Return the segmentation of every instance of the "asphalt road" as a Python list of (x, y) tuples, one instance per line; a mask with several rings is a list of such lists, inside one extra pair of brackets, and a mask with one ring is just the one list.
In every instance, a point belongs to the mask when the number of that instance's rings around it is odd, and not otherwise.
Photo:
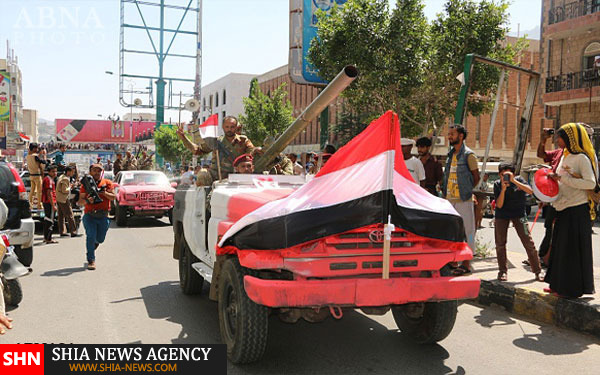
[[(84, 237), (61, 239), (58, 245), (35, 246), (34, 273), (23, 279), (24, 301), (9, 313), (14, 320), (14, 329), (0, 338), (0, 343), (192, 343), (201, 344), (220, 343), (216, 303), (207, 300), (207, 287), (202, 296), (186, 297), (179, 291), (177, 264), (171, 257), (172, 231), (166, 220), (145, 219), (133, 222), (129, 228), (111, 227), (106, 242), (97, 249), (97, 271), (85, 271)], [(269, 342), (266, 355), (260, 363), (239, 367), (228, 364), (229, 374), (517, 374), (526, 373), (549, 374), (566, 373), (597, 374), (600, 355), (600, 342), (592, 337), (549, 326), (527, 322), (498, 310), (463, 304), (459, 308), (456, 326), (448, 338), (436, 345), (422, 346), (414, 344), (397, 330), (391, 315), (368, 316), (352, 311), (346, 311), (342, 320), (328, 319), (321, 323), (285, 324), (275, 316), (270, 317)], [(36, 244), (41, 242), (41, 235), (36, 235)]]

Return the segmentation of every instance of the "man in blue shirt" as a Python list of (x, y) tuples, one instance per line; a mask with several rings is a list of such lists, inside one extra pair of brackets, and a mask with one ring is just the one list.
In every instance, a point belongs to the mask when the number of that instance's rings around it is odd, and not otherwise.
[(498, 280), (503, 281), (507, 281), (507, 264), (506, 245), (508, 228), (511, 221), (528, 255), (529, 263), (537, 281), (543, 281), (543, 277), (540, 275), (541, 269), (537, 251), (529, 231), (525, 208), (526, 204), (526, 194), (533, 194), (532, 189), (520, 176), (515, 178), (515, 168), (513, 164), (504, 162), (498, 166), (500, 179), (494, 183), (494, 193), (496, 201), (495, 218), (495, 238), (497, 258), (499, 269), (498, 276)]
[(55, 163), (60, 171), (65, 170), (66, 164), (64, 158), (65, 153), (66, 149), (66, 145), (64, 144), (60, 144), (58, 148), (58, 153), (57, 151), (56, 155), (54, 159)]

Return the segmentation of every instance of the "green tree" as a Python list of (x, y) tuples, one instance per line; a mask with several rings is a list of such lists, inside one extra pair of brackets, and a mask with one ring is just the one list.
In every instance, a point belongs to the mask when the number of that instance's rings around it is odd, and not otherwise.
[(167, 161), (175, 163), (179, 162), (183, 163), (192, 160), (192, 153), (184, 146), (182, 141), (177, 136), (175, 127), (167, 126), (162, 126), (155, 132), (154, 137), (157, 153), (159, 154)]
[[(444, 9), (430, 25), (423, 12), (423, 0), (397, 0), (396, 5), (390, 12), (388, 0), (349, 0), (344, 6), (333, 10), (328, 17), (323, 11), (318, 16), (318, 37), (313, 40), (309, 52), (309, 59), (319, 70), (322, 77), (331, 80), (345, 65), (355, 64), (362, 75), (343, 93), (353, 113), (359, 113), (361, 119), (376, 117), (391, 109), (398, 113), (403, 124), (403, 135), (414, 136), (427, 130), (434, 124), (442, 124), (453, 112), (460, 85), (455, 77), (461, 72), (466, 53), (474, 53), (506, 61), (513, 62), (520, 45), (516, 48), (502, 43), (506, 36), (507, 6), (506, 0), (447, 0)], [(473, 77), (472, 92), (478, 92), (479, 97), (489, 95), (497, 84), (498, 70), (491, 67), (482, 67), (478, 65)], [(471, 99), (468, 105), (469, 113), (479, 113), (488, 107)]]
[(257, 80), (252, 80), (249, 97), (243, 99), (245, 113), (239, 116), (241, 122), (244, 126), (245, 133), (252, 141), (256, 145), (263, 145), (264, 141), (267, 136), (275, 136), (283, 132), (291, 123), (294, 119), (292, 115), (293, 111), (293, 107), (287, 97), (286, 84), (282, 83), (274, 92), (266, 94), (262, 93)]

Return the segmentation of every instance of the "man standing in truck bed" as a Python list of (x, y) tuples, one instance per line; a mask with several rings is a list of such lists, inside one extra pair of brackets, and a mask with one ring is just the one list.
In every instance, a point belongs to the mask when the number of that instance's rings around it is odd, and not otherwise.
[[(212, 163), (210, 169), (201, 169), (197, 176), (196, 184), (199, 186), (211, 186), (214, 181), (227, 178), (229, 174), (234, 172), (233, 162), (240, 156), (244, 154), (249, 154), (253, 155), (262, 149), (256, 148), (246, 136), (237, 134), (238, 120), (233, 116), (227, 116), (223, 119), (222, 126), (224, 135), (218, 137), (216, 141), (216, 148), (214, 151), (203, 139), (198, 146), (191, 141), (186, 137), (182, 125), (177, 128), (177, 134), (187, 148), (195, 155), (203, 155), (213, 151)], [(218, 158), (220, 162), (218, 166), (217, 162)]]

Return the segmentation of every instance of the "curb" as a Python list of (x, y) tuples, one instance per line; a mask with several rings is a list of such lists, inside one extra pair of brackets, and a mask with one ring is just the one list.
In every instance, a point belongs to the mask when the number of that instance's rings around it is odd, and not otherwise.
[(480, 305), (491, 306), (495, 305), (503, 307), (506, 311), (528, 317), (538, 322), (550, 324), (590, 334), (600, 339), (600, 305), (591, 305), (583, 301), (560, 298), (555, 296), (527, 288), (515, 287), (509, 284), (497, 281), (481, 280), (481, 284), (479, 296), (475, 301)]

